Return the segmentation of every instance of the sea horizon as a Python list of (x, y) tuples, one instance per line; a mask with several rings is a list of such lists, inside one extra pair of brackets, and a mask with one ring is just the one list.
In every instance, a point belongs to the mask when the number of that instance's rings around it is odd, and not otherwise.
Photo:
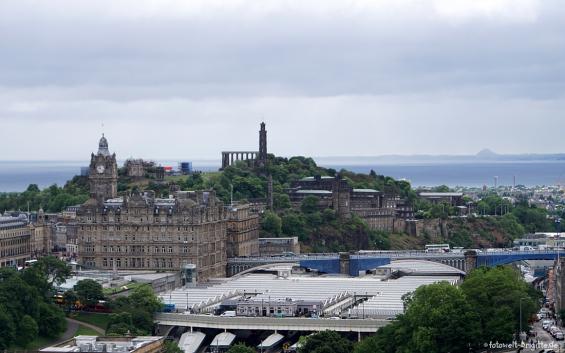
[[(550, 186), (565, 183), (565, 161), (447, 161), (409, 162), (403, 161), (396, 163), (360, 163), (356, 161), (341, 159), (329, 159), (322, 157), (316, 160), (319, 166), (338, 170), (345, 169), (359, 173), (369, 173), (372, 169), (378, 174), (409, 181), (415, 187), (430, 187), (444, 185), (451, 187), (472, 187), (493, 186), (495, 176), (499, 186), (509, 186), (513, 185), (515, 177), (517, 185), (534, 186)], [(15, 161), (0, 161), (0, 192), (18, 192), (25, 191), (29, 184), (36, 184), (42, 189), (54, 184), (61, 186), (76, 175), (80, 175), (80, 169), (89, 165), (88, 161), (61, 160), (57, 161), (33, 161), (17, 160)], [(210, 172), (219, 170), (220, 160), (192, 159), (194, 171)], [(172, 159), (154, 161), (163, 166), (169, 165), (175, 167), (180, 163)]]

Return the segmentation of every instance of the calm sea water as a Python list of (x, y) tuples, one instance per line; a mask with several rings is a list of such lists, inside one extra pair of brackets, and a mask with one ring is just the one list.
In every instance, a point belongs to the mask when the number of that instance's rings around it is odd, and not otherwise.
[[(542, 185), (554, 185), (565, 181), (565, 162), (543, 162), (511, 162), (411, 164), (353, 165), (345, 163), (339, 164), (327, 164), (323, 166), (339, 169), (343, 168), (357, 172), (368, 173), (372, 168), (379, 174), (387, 175), (399, 179), (407, 179), (415, 186), (435, 186), (444, 184), (450, 186), (474, 186), (479, 187), (483, 185), (493, 186), (494, 176), (498, 176), (498, 185), (512, 185), (514, 175), (517, 183), (529, 186)], [(0, 191), (24, 191), (28, 185), (33, 183), (37, 184), (42, 188), (55, 184), (62, 185), (75, 175), (80, 174), (80, 167), (89, 165), (87, 161), (0, 161)], [(194, 169), (204, 171), (217, 170), (219, 162), (209, 161), (195, 162)], [(159, 162), (163, 165), (170, 165), (177, 166), (175, 162)]]
[(431, 186), (446, 185), (452, 187), (458, 186), (479, 187), (484, 185), (493, 186), (496, 175), (498, 185), (512, 185), (515, 176), (516, 183), (528, 186), (545, 185), (553, 185), (565, 183), (565, 162), (542, 161), (538, 162), (492, 162), (458, 163), (412, 164), (356, 165), (327, 165), (336, 169), (343, 168), (361, 173), (368, 173), (372, 169), (378, 174), (389, 176), (399, 179), (405, 179), (411, 182), (413, 186)]

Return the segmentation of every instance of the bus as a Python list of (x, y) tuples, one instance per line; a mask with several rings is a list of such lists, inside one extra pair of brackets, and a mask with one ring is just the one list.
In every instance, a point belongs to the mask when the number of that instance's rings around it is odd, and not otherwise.
[(425, 252), (430, 253), (445, 253), (450, 252), (450, 245), (448, 244), (429, 244), (425, 245)]
[(25, 263), (24, 267), (26, 267), (24, 268), (30, 267), (35, 264), (35, 263), (39, 261), (37, 259), (34, 259), (30, 260), (26, 260)]

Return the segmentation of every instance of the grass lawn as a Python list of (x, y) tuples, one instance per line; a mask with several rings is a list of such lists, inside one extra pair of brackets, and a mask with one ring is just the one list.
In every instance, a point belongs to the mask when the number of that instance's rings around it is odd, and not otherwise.
[[(125, 291), (122, 287), (118, 287), (116, 288), (103, 288), (103, 294), (106, 296), (118, 293)], [(132, 290), (136, 288), (148, 284), (136, 282), (131, 282), (125, 285), (128, 289), (126, 290)]]
[(109, 314), (99, 313), (90, 313), (81, 312), (77, 313), (71, 313), (69, 317), (73, 319), (91, 324), (99, 327), (104, 330), (105, 330), (109, 321)]
[(98, 332), (88, 327), (81, 325), (79, 325), (79, 327), (75, 334), (75, 336), (82, 335), (86, 335), (97, 336), (101, 335)]
[[(49, 346), (58, 342), (60, 338), (52, 338), (38, 337), (31, 342), (25, 347), (20, 347), (15, 345), (9, 348), (9, 350), (18, 351), (37, 351), (42, 348)], [(80, 325), (74, 335), (88, 335), (99, 336), (100, 334), (96, 331), (88, 327)], [(89, 318), (89, 319), (99, 322), (106, 318), (96, 318), (96, 320)], [(101, 315), (97, 313), (93, 315)], [(80, 320), (76, 316), (75, 319)], [(80, 321), (86, 321), (85, 319)], [(95, 324), (91, 322), (89, 323)]]

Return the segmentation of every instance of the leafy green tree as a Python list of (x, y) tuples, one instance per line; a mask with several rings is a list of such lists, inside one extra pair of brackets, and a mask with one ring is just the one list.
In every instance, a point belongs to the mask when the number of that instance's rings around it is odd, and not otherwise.
[(153, 326), (153, 314), (161, 309), (163, 304), (160, 299), (155, 294), (150, 285), (144, 285), (136, 287), (128, 297), (120, 297), (112, 301), (111, 305), (114, 312), (108, 325), (107, 334), (123, 334), (123, 332), (130, 331), (130, 333), (145, 335), (151, 333)]
[(388, 325), (379, 329), (378, 334), (370, 336), (355, 344), (353, 353), (387, 353), (408, 352), (404, 346), (406, 339), (411, 336), (409, 325), (404, 322), (404, 318), (402, 316)]
[(262, 230), (266, 232), (275, 236), (281, 235), (282, 229), (282, 222), (280, 217), (275, 213), (270, 211), (266, 211), (261, 220), (261, 226)]
[(298, 236), (300, 241), (304, 241), (306, 234), (306, 222), (302, 214), (295, 212), (287, 212), (281, 217), (282, 227), (282, 231), (285, 235), (292, 236)]
[(323, 331), (307, 337), (299, 349), (297, 353), (350, 353), (353, 347), (352, 343), (347, 339), (343, 337), (338, 333), (334, 331)]
[(38, 269), (47, 276), (47, 280), (50, 285), (59, 285), (63, 283), (70, 277), (71, 273), (70, 269), (65, 262), (62, 261), (53, 256), (46, 256), (39, 259), (32, 267)]
[(282, 210), (291, 208), (291, 204), (289, 196), (287, 194), (277, 193), (275, 193), (273, 199), (273, 205), (276, 210)]
[(524, 227), (526, 231), (532, 233), (546, 231), (553, 231), (553, 225), (551, 221), (547, 217), (547, 211), (536, 207), (535, 206), (531, 207), (525, 203), (521, 203), (514, 208), (512, 212)]
[(143, 285), (134, 289), (128, 298), (130, 302), (132, 307), (144, 310), (152, 314), (158, 311), (162, 308), (163, 304), (159, 297), (156, 296), (155, 293), (150, 285)]
[(55, 338), (65, 331), (67, 324), (63, 311), (56, 307), (45, 303), (41, 303), (39, 307), (40, 311), (39, 316), (38, 326), (40, 335), (46, 337)]
[(135, 310), (131, 312), (132, 323), (133, 327), (138, 328), (138, 331), (143, 331), (143, 334), (150, 334), (152, 330), (154, 324), (153, 322), (153, 318), (150, 312), (143, 310)]
[[(538, 293), (533, 290), (521, 277), (519, 272), (509, 267), (502, 266), (494, 268), (483, 267), (474, 270), (468, 274), (466, 279), (460, 287), (479, 316), (481, 329), (480, 341), (487, 342), (492, 341), (507, 342), (511, 341), (514, 333), (518, 333), (521, 319), (523, 328), (528, 328), (528, 320), (537, 310)], [(522, 316), (520, 319), (520, 301), (522, 308)]]
[(173, 341), (165, 341), (164, 346), (164, 353), (184, 353), (184, 351)]
[(446, 219), (450, 216), (453, 216), (457, 214), (457, 213), (456, 209), (446, 202), (440, 202), (442, 203), (432, 204), (430, 211), (431, 217), (433, 218), (437, 218)]
[(257, 351), (256, 350), (250, 347), (249, 347), (243, 343), (238, 343), (230, 348), (227, 352), (228, 353), (254, 353)]
[(303, 199), (303, 200), (301, 204), (301, 210), (302, 212), (307, 214), (309, 213), (313, 213), (319, 211), (319, 203), (320, 199), (318, 197), (314, 196), (308, 196)]
[(79, 299), (76, 293), (72, 290), (68, 290), (63, 293), (63, 300), (66, 306), (70, 309), (72, 308)]
[(0, 305), (0, 349), (3, 350), (7, 349), (15, 340), (16, 329), (12, 318), (4, 306)]
[(448, 186), (444, 185), (440, 185), (432, 189), (432, 191), (437, 192), (450, 192), (451, 190)]
[(79, 281), (73, 288), (76, 295), (81, 303), (88, 306), (92, 306), (96, 304), (100, 300), (104, 299), (103, 289), (101, 284), (94, 280), (90, 279), (85, 279)]
[(66, 329), (66, 321), (63, 313), (57, 306), (52, 303), (52, 296), (47, 295), (53, 291), (52, 284), (55, 281), (39, 271), (39, 267), (34, 266), (20, 271), (10, 268), (0, 268), (0, 348), (17, 344), (23, 346), (39, 335), (49, 338), (57, 337)]
[(110, 325), (106, 331), (106, 335), (111, 336), (123, 336), (135, 334), (135, 329), (132, 331), (133, 326), (126, 323), (120, 322), (122, 323), (117, 323)]
[(16, 342), (20, 347), (25, 347), (36, 338), (39, 332), (39, 328), (36, 322), (32, 317), (28, 315), (24, 315), (19, 323), (18, 328), (18, 333), (17, 337)]
[(394, 322), (378, 331), (376, 335), (367, 339), (356, 345), (354, 353), (389, 353), (402, 352), (425, 353), (467, 352), (470, 347), (478, 346), (480, 342), (480, 326), (477, 315), (461, 289), (446, 282), (442, 282), (420, 287), (411, 295), (404, 298), (406, 309), (405, 314), (399, 315)]

